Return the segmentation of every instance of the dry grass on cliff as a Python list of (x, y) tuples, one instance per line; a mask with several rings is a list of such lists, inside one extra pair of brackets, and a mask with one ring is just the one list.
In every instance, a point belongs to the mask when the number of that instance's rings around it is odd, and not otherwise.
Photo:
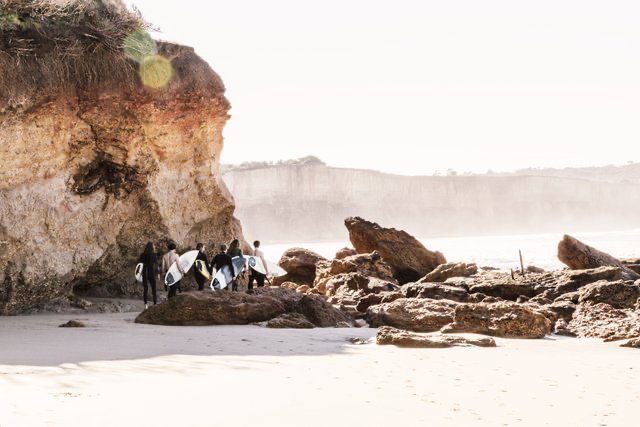
[(123, 53), (123, 45), (126, 38), (136, 31), (144, 31), (148, 27), (137, 10), (130, 10), (119, 0), (0, 0), (0, 86), (0, 109), (20, 105), (25, 97), (33, 95), (33, 91), (52, 93), (70, 87), (84, 87), (105, 82), (115, 82), (119, 85), (129, 85), (135, 83), (135, 64)]

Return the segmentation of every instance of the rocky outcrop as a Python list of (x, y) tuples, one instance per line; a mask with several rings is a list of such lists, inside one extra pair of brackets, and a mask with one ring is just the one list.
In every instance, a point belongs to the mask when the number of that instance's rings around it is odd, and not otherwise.
[(397, 283), (392, 273), (390, 266), (385, 263), (378, 252), (375, 251), (370, 254), (362, 254), (348, 257), (341, 259), (335, 259), (331, 261), (321, 261), (316, 264), (316, 277), (313, 286), (323, 294), (333, 295), (346, 277), (341, 275), (356, 273), (361, 277), (366, 278), (370, 277), (377, 278), (390, 283)]
[(410, 283), (402, 286), (402, 292), (406, 298), (445, 299), (458, 302), (468, 302), (471, 298), (467, 290), (462, 287), (449, 285), (442, 283)]
[(292, 248), (285, 251), (277, 264), (284, 269), (287, 273), (286, 275), (274, 278), (272, 283), (276, 286), (286, 282), (292, 282), (301, 285), (313, 285), (316, 273), (316, 263), (320, 261), (326, 261), (326, 259), (315, 252), (302, 248)]
[[(213, 292), (191, 292), (180, 294), (168, 301), (151, 307), (144, 311), (134, 319), (136, 323), (161, 325), (182, 326), (226, 325), (242, 325), (269, 321), (286, 314), (297, 314), (302, 316), (313, 325), (321, 327), (334, 327), (341, 323), (351, 323), (351, 319), (346, 315), (333, 307), (320, 297), (313, 295), (306, 295), (283, 289), (264, 289), (256, 289), (252, 294), (225, 291)], [(290, 324), (299, 322), (299, 316), (287, 316), (278, 320), (272, 324), (282, 325), (286, 322)]]
[(632, 339), (631, 339), (621, 345), (621, 347), (638, 348), (640, 348), (640, 337)]
[[(159, 252), (173, 239), (183, 251), (201, 241), (210, 246), (243, 236), (239, 222), (233, 217), (234, 201), (220, 178), (218, 161), (223, 147), (222, 132), (230, 107), (221, 78), (189, 47), (159, 42), (140, 65), (113, 47), (125, 44), (125, 35), (142, 30), (118, 1), (90, 0), (73, 10), (62, 7), (50, 20), (38, 19), (38, 31), (32, 31), (33, 10), (20, 11), (16, 27), (3, 25), (0, 30), (4, 43), (0, 68), (7, 90), (0, 90), (0, 288), (0, 314), (15, 314), (73, 293), (102, 296), (133, 295), (140, 289), (133, 276), (134, 265), (146, 242), (154, 242)], [(54, 19), (74, 13), (63, 27)], [(79, 55), (64, 55), (61, 49), (80, 49)], [(52, 70), (64, 70), (65, 75), (52, 75)], [(115, 27), (119, 36), (109, 35)]]
[(406, 348), (445, 348), (457, 346), (466, 347), (474, 346), (481, 347), (496, 347), (495, 339), (487, 337), (474, 338), (450, 335), (416, 333), (398, 329), (391, 327), (385, 326), (379, 328), (377, 332), (376, 341), (378, 345), (393, 345)]
[(601, 338), (607, 341), (613, 341), (639, 337), (640, 335), (640, 312), (636, 310), (624, 309), (617, 309), (608, 304), (602, 303), (595, 304), (587, 303), (578, 305), (578, 306), (571, 320), (568, 325), (568, 330), (576, 336), (581, 337)]
[(578, 301), (579, 304), (593, 304), (604, 303), (616, 309), (634, 309), (640, 295), (640, 284), (634, 284), (629, 282), (619, 281), (614, 282), (600, 281), (586, 286), (581, 289)]
[(433, 252), (426, 249), (422, 243), (404, 231), (386, 228), (358, 217), (350, 217), (345, 220), (345, 225), (348, 229), (351, 242), (358, 253), (370, 253), (377, 250), (381, 255), (383, 260), (392, 267), (395, 278), (402, 284), (418, 280), (442, 264), (446, 263), (445, 257), (439, 252)]
[(622, 270), (625, 278), (634, 280), (640, 279), (640, 275), (623, 264), (622, 262), (608, 254), (589, 246), (566, 234), (558, 246), (558, 258), (570, 268), (575, 270), (588, 269), (592, 269), (600, 267), (616, 267)]
[(368, 309), (366, 315), (366, 319), (371, 327), (390, 326), (397, 328), (418, 332), (434, 332), (453, 321), (454, 311), (458, 304), (454, 302), (445, 300), (413, 299), (402, 298), (391, 302), (373, 306)]
[(438, 266), (435, 270), (428, 274), (419, 281), (422, 282), (444, 282), (450, 278), (459, 277), (468, 277), (477, 273), (478, 269), (476, 264), (458, 263), (447, 263)]
[(442, 333), (458, 333), (462, 332), (482, 334), (492, 336), (508, 338), (524, 338), (531, 339), (542, 338), (547, 334), (551, 332), (553, 324), (548, 318), (532, 309), (520, 304), (509, 302), (500, 302), (491, 304), (460, 304), (455, 309), (453, 322), (442, 329)]

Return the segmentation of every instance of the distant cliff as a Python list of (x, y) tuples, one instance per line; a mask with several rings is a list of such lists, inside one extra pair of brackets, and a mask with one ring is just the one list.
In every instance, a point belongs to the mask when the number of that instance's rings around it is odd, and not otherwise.
[(538, 176), (501, 176), (409, 177), (386, 174), (374, 171), (334, 168), (319, 164), (307, 165), (284, 165), (275, 167), (228, 171), (223, 178), (236, 201), (238, 217), (241, 221), (247, 237), (272, 242), (297, 242), (327, 240), (347, 240), (347, 235), (342, 222), (346, 216), (358, 215), (385, 225), (404, 229), (419, 237), (555, 232), (622, 229), (640, 226), (640, 195), (637, 184), (598, 182), (580, 179)]

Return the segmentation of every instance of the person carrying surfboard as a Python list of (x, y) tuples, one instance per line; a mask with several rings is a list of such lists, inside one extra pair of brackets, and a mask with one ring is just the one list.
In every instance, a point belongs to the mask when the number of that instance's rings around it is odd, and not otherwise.
[[(162, 269), (163, 275), (166, 274), (170, 267), (175, 263), (176, 263), (178, 269), (183, 276), (186, 274), (182, 268), (179, 261), (179, 256), (176, 252), (177, 247), (175, 243), (171, 242), (168, 246), (168, 252), (163, 256), (162, 261)], [(168, 299), (169, 298), (175, 297), (177, 292), (180, 285), (180, 280), (173, 285), (169, 287)]]
[(228, 266), (230, 270), (231, 277), (235, 277), (235, 271), (232, 259), (226, 252), (227, 248), (226, 244), (220, 244), (220, 253), (215, 256), (212, 261), (212, 265), (217, 271), (221, 270), (224, 266)]
[[(242, 249), (240, 247), (240, 243), (238, 239), (235, 239), (230, 243), (229, 248), (227, 253), (232, 259), (236, 257), (243, 257)], [(238, 281), (240, 274), (240, 272), (236, 275), (234, 270), (234, 279), (232, 282), (232, 291), (238, 291)]]
[[(212, 272), (210, 264), (209, 266), (208, 258), (205, 252), (205, 247), (203, 243), (198, 243), (195, 248), (199, 251), (196, 259), (196, 263), (199, 260), (203, 262), (205, 267), (211, 275)], [(198, 285), (198, 290), (203, 292), (205, 283), (208, 278), (204, 276), (202, 272), (198, 268), (194, 268), (194, 277)]]
[(265, 279), (269, 273), (268, 266), (264, 256), (263, 252), (259, 250), (260, 245), (260, 241), (254, 241), (253, 257), (258, 257), (261, 261), (264, 268), (265, 274), (262, 273), (251, 267), (251, 273), (248, 284), (248, 290), (252, 290), (254, 281), (255, 279), (258, 288), (264, 287), (264, 283)]
[(148, 242), (145, 247), (144, 251), (140, 256), (139, 263), (143, 264), (142, 276), (143, 288), (144, 289), (143, 298), (146, 310), (148, 307), (148, 285), (151, 285), (152, 296), (154, 305), (158, 304), (157, 303), (156, 280), (158, 261), (154, 248), (154, 247), (152, 242)]

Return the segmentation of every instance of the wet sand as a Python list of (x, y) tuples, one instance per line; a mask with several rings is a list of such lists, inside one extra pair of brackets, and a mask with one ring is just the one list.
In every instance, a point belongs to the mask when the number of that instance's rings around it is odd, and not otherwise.
[[(406, 349), (374, 345), (375, 329), (272, 330), (255, 326), (165, 327), (133, 324), (135, 313), (118, 314), (64, 315), (41, 315), (0, 318), (0, 426), (146, 426), (209, 426), (221, 423), (230, 426), (345, 426), (349, 425), (456, 426), (636, 426), (640, 401), (640, 350), (620, 348), (615, 343), (554, 337), (543, 340), (497, 340), (498, 348)], [(72, 318), (86, 321), (87, 328), (67, 329), (56, 327)], [(350, 338), (370, 340), (364, 345), (352, 345)]]

